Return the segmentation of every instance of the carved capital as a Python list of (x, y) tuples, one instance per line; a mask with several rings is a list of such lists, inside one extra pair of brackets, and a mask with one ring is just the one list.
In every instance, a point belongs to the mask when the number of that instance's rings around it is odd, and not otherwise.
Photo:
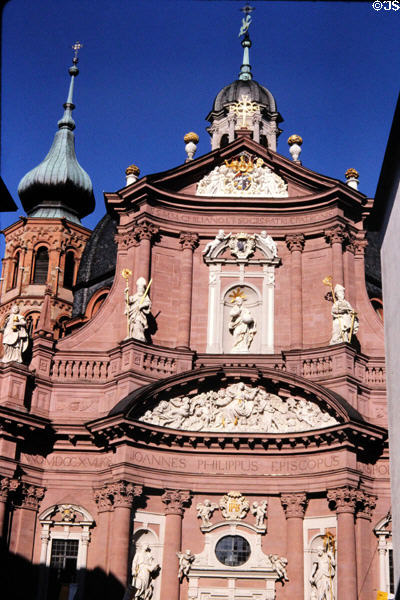
[(139, 241), (146, 239), (152, 241), (154, 237), (158, 234), (159, 228), (148, 220), (144, 220), (136, 224), (134, 231), (135, 235)]
[(143, 491), (143, 486), (130, 483), (122, 480), (118, 482), (113, 483), (108, 486), (110, 490), (110, 497), (111, 495), (114, 507), (126, 507), (131, 508), (134, 502), (135, 498), (141, 496)]
[(22, 483), (20, 488), (21, 494), (21, 506), (24, 508), (37, 511), (40, 505), (40, 502), (43, 498), (45, 494), (45, 489), (46, 488), (26, 483)]
[(290, 251), (291, 252), (295, 251), (299, 251), (302, 252), (304, 248), (305, 240), (305, 238), (303, 234), (299, 233), (295, 234), (290, 234), (286, 235), (286, 242), (287, 246)]
[(137, 246), (138, 244), (135, 231), (131, 231), (127, 233), (117, 233), (114, 237), (115, 241), (120, 248), (123, 249), (128, 249), (133, 246)]
[(353, 237), (350, 242), (349, 245), (350, 250), (356, 255), (364, 255), (368, 242), (366, 239), (357, 239)]
[(181, 232), (180, 235), (179, 241), (182, 247), (182, 249), (191, 249), (193, 252), (195, 249), (199, 244), (199, 237), (197, 233), (189, 232)]
[(357, 515), (366, 519), (371, 520), (373, 511), (375, 509), (377, 497), (373, 495), (367, 493), (362, 490), (357, 490), (356, 494), (357, 500), (356, 505)]
[(338, 224), (324, 231), (326, 241), (332, 246), (333, 244), (338, 243), (342, 244), (347, 241), (349, 236), (344, 225)]
[(293, 517), (304, 518), (304, 516), (308, 501), (306, 493), (302, 492), (298, 493), (293, 493), (281, 494), (281, 503), (283, 508), (284, 508), (286, 519)]
[(357, 497), (358, 490), (349, 486), (344, 486), (344, 487), (333, 489), (327, 491), (327, 498), (330, 505), (332, 505), (332, 508), (336, 508), (336, 511), (338, 514), (343, 513), (350, 513), (354, 514), (356, 509)]
[(109, 486), (105, 486), (94, 490), (94, 499), (98, 507), (98, 512), (104, 512), (112, 510), (113, 507), (111, 490)]
[(7, 477), (5, 477), (1, 479), (0, 484), (0, 501), (5, 502), (6, 502), (10, 493), (14, 492), (19, 488), (20, 482), (16, 479), (11, 479)]
[(184, 490), (175, 490), (167, 489), (161, 497), (162, 502), (166, 505), (165, 514), (177, 514), (182, 516), (184, 512), (185, 507), (189, 503), (191, 496), (190, 491)]

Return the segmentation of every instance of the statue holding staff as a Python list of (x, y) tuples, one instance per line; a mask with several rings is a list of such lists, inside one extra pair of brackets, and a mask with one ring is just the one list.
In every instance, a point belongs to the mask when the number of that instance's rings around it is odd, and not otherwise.
[(148, 295), (148, 291), (152, 282), (151, 279), (146, 287), (146, 280), (141, 276), (136, 282), (137, 292), (133, 295), (129, 295), (128, 284), (125, 289), (126, 304), (125, 313), (127, 315), (128, 325), (128, 332), (127, 339), (132, 338), (143, 342), (147, 342), (145, 333), (148, 328), (148, 320), (147, 316), (150, 312), (151, 308), (151, 301)]

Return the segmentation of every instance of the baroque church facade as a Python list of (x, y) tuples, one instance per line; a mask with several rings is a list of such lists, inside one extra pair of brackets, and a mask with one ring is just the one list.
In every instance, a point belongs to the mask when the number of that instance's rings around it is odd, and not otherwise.
[(45, 160), (21, 179), (19, 193), (26, 215), (4, 231), (6, 241), (0, 308), (4, 353), (0, 368), (0, 487), (0, 525), (14, 593), (41, 599), (112, 598), (143, 600), (357, 600), (392, 592), (389, 460), (387, 441), (383, 322), (377, 307), (380, 286), (370, 281), (372, 258), (364, 224), (374, 202), (358, 190), (358, 173), (349, 168), (345, 183), (307, 169), (300, 161), (301, 137), (289, 137), (291, 160), (276, 152), (281, 119), (272, 93), (253, 79), (249, 58), (249, 14), (242, 24), (243, 63), (237, 80), (219, 91), (208, 117), (212, 151), (195, 159), (197, 134), (185, 135), (187, 161), (172, 169), (140, 178), (137, 166), (127, 168), (127, 186), (105, 196), (107, 213), (92, 233), (79, 221), (95, 208), (91, 182), (74, 153), (73, 88), (78, 69), (76, 55), (70, 68), (71, 86), (53, 144)]

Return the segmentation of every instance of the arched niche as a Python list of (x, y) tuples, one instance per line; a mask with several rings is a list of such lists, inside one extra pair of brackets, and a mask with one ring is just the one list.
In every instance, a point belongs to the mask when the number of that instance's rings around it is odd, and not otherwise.
[(221, 308), (222, 314), (221, 323), (222, 329), (221, 334), (223, 354), (236, 353), (261, 353), (261, 334), (260, 336), (262, 302), (260, 293), (255, 286), (246, 284), (244, 285), (230, 285), (223, 294), (221, 300)]

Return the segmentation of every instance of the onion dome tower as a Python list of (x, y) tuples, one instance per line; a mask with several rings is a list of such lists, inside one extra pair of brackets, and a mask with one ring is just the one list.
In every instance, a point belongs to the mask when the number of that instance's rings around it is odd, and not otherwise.
[(207, 130), (211, 136), (211, 142), (212, 150), (225, 146), (238, 137), (240, 130), (246, 130), (257, 143), (276, 151), (277, 139), (281, 132), (278, 125), (283, 120), (277, 109), (275, 100), (270, 91), (253, 79), (249, 57), (249, 50), (252, 44), (248, 32), (252, 20), (250, 14), (254, 9), (247, 5), (241, 9), (245, 14), (239, 34), (242, 38), (243, 56), (243, 61), (237, 80), (226, 86), (218, 93), (214, 101), (212, 109), (206, 118), (211, 123)]
[(75, 142), (74, 135), (75, 123), (72, 117), (72, 112), (75, 107), (73, 100), (74, 81), (79, 73), (77, 66), (78, 60), (77, 53), (81, 44), (75, 44), (74, 48), (75, 52), (69, 72), (71, 78), (67, 100), (64, 105), (64, 113), (58, 124), (58, 130), (55, 135), (53, 143), (45, 159), (36, 167), (27, 173), (19, 183), (18, 192), (23, 206), (29, 217), (64, 218), (76, 223), (80, 223), (80, 219), (93, 211), (95, 206), (92, 183), (90, 177), (78, 163), (75, 152)]
[(4, 230), (6, 249), (3, 261), (2, 285), (0, 295), (0, 325), (13, 303), (17, 302), (29, 326), (30, 334), (37, 328), (46, 292), (48, 296), (45, 309), (56, 337), (63, 334), (65, 322), (70, 319), (72, 311), (73, 292), (82, 255), (91, 232), (81, 224), (80, 219), (93, 211), (95, 204), (91, 179), (78, 163), (75, 153), (74, 136), (75, 123), (72, 117), (74, 81), (79, 72), (77, 54), (82, 45), (78, 42), (73, 45), (74, 54), (69, 73), (71, 77), (68, 95), (53, 143), (46, 157), (40, 164), (25, 175), (20, 182), (18, 192), (27, 215)]

